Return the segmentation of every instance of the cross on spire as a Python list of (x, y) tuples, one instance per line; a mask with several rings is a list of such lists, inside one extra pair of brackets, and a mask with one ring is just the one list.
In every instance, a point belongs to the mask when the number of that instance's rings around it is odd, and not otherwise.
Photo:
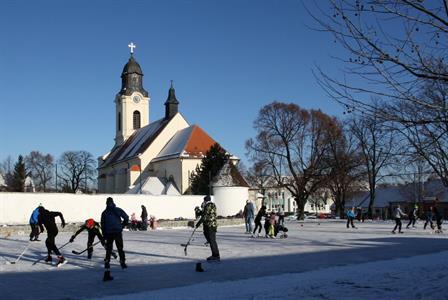
[(130, 53), (133, 54), (134, 52), (134, 48), (136, 48), (136, 46), (132, 41), (128, 46), (130, 49)]

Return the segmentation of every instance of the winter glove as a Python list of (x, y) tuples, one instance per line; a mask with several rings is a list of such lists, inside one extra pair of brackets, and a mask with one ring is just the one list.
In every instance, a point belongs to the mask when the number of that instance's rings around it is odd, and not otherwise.
[(66, 224), (65, 223), (64, 221), (61, 225), (63, 229), (64, 228)]
[(73, 243), (75, 238), (75, 236), (71, 236), (70, 240), (68, 241), (71, 243)]

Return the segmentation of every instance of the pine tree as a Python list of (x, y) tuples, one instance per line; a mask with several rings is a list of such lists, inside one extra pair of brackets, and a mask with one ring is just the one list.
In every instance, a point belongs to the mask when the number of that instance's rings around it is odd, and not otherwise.
[(227, 161), (229, 158), (229, 156), (223, 148), (216, 142), (207, 152), (201, 161), (201, 165), (196, 167), (196, 170), (192, 174), (190, 178), (191, 180), (191, 192), (196, 195), (206, 195), (210, 193), (211, 189), (210, 187), (211, 181), (218, 173)]
[(12, 190), (16, 192), (24, 192), (25, 188), (26, 171), (25, 166), (22, 155), (19, 155), (18, 160), (14, 166), (14, 168), (11, 185)]

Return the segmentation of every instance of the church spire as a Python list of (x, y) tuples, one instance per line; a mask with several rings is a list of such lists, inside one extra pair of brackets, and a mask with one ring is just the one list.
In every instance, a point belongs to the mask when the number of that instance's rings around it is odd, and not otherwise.
[(122, 81), (122, 87), (119, 93), (120, 95), (124, 95), (128, 96), (135, 92), (140, 92), (143, 96), (148, 97), (148, 92), (143, 88), (142, 77), (143, 79), (143, 74), (142, 70), (140, 66), (134, 57), (134, 48), (136, 48), (135, 44), (131, 42), (128, 46), (130, 49), (130, 57), (127, 63), (124, 67), (121, 75)]
[(173, 82), (171, 79), (171, 85), (169, 90), (168, 97), (165, 103), (165, 119), (169, 119), (173, 117), (178, 111), (178, 106), (179, 102), (177, 99), (175, 95), (175, 90), (173, 86)]

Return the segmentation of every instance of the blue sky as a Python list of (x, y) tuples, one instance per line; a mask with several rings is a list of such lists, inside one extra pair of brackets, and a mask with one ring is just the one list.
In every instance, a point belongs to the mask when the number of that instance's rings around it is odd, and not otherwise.
[(0, 122), (1, 134), (0, 161), (11, 155), (15, 161), (20, 153), (25, 155), (34, 149), (57, 156), (68, 150), (87, 150), (97, 157), (109, 151), (113, 145), (115, 133), (115, 109), (113, 100), (121, 85), (120, 74), (129, 57), (128, 43), (136, 43), (135, 56), (144, 71), (144, 86), (151, 96), (150, 121), (163, 117), (170, 80), (174, 80), (180, 111), (191, 124), (198, 124), (229, 151), (245, 160), (244, 142), (255, 135), (252, 124), (260, 108), (275, 100), (296, 103), (305, 108), (319, 108), (329, 114), (340, 116), (342, 109), (329, 99), (317, 84), (312, 74), (313, 65), (318, 64), (333, 72), (338, 72), (330, 55), (338, 51), (330, 36), (307, 29), (312, 23), (300, 1), (285, 0), (281, 1), (249, 0), (205, 1), (19, 1), (5, 0), (0, 2), (0, 26), (2, 32), (0, 42)]

